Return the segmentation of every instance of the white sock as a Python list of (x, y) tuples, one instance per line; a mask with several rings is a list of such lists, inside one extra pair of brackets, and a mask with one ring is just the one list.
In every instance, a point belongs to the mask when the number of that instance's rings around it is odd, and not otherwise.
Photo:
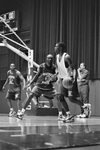
[(60, 112), (59, 110), (59, 116), (62, 115), (63, 115), (61, 110)]
[(23, 107), (22, 110), (23, 114), (25, 111), (25, 109)]
[(10, 111), (15, 110), (12, 108), (10, 108)]
[(70, 115), (70, 111), (69, 111), (65, 113), (67, 114), (65, 115)]

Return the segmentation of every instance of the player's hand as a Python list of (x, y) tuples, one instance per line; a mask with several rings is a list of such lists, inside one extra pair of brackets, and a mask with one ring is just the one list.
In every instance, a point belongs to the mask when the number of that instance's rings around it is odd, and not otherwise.
[(78, 68), (77, 71), (80, 72), (81, 70), (81, 68)]
[(5, 86), (3, 86), (2, 89), (3, 92), (5, 90)]
[(73, 84), (75, 82), (75, 78), (72, 76), (70, 76), (70, 78), (72, 81)]
[(57, 75), (55, 74), (54, 76), (53, 74), (50, 81), (52, 82), (56, 82), (57, 80)]

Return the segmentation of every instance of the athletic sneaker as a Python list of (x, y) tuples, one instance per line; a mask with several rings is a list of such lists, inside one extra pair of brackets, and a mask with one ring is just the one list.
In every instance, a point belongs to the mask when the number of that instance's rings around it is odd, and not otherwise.
[(17, 115), (17, 118), (21, 120), (23, 119), (24, 115), (25, 114), (21, 111), (20, 110), (20, 114)]
[(88, 118), (86, 114), (84, 112), (83, 114), (77, 115), (77, 118)]
[(65, 120), (65, 116), (61, 115), (58, 116), (58, 121), (62, 121)]
[(77, 118), (89, 118), (91, 115), (91, 104), (84, 104), (83, 109), (84, 107), (84, 113), (83, 113), (79, 115), (77, 115)]
[(22, 110), (18, 110), (17, 113), (17, 115), (20, 115), (21, 111)]
[(84, 114), (86, 114), (86, 117), (84, 118), (89, 118), (91, 115), (91, 104), (86, 103), (86, 105), (85, 103), (83, 107), (84, 109)]
[(13, 110), (10, 110), (9, 114), (7, 115), (10, 117), (17, 115), (15, 114), (17, 113)]
[(74, 116), (72, 115), (67, 115), (67, 117), (62, 121), (65, 123), (75, 122), (74, 121)]

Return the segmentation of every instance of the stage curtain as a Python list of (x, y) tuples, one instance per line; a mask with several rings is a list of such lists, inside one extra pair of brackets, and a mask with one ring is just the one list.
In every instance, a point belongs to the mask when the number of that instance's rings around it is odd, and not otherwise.
[(45, 61), (45, 58), (48, 53), (54, 54), (54, 47), (55, 43), (61, 41), (65, 42), (66, 46), (66, 52), (67, 52), (71, 55), (72, 59), (73, 62), (76, 69), (78, 68), (81, 62), (85, 62), (86, 63), (86, 67), (90, 72), (90, 78), (93, 79), (99, 79), (100, 77), (100, 69), (99, 65), (100, 59), (100, 41), (100, 8), (100, 1), (98, 0), (31, 0), (31, 24), (30, 43), (30, 47), (35, 50), (34, 51), (34, 60), (39, 64)]
[(32, 8), (31, 12), (31, 24), (30, 41), (30, 46), (34, 51), (34, 60), (39, 64), (45, 61), (46, 57), (46, 55), (50, 53), (53, 54), (54, 54), (54, 46), (56, 42), (60, 41), (61, 35), (60, 31), (63, 31), (60, 29), (61, 21), (61, 1), (59, 0), (32, 0), (31, 3)]

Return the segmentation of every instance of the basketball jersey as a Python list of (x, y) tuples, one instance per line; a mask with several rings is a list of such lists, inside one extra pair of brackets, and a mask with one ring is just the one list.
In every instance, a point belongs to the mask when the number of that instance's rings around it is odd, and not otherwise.
[(8, 79), (9, 89), (7, 89), (11, 92), (19, 91), (21, 86), (20, 81), (20, 77), (19, 76), (20, 72), (17, 70), (16, 70), (13, 72), (12, 73), (10, 69), (7, 73)]
[(38, 87), (44, 90), (44, 89), (48, 90), (52, 88), (54, 86), (50, 83), (51, 84), (46, 84), (46, 82), (44, 81), (48, 80), (49, 76), (49, 74), (55, 74), (56, 67), (53, 63), (52, 66), (48, 67), (50, 66), (48, 66), (44, 63), (43, 62), (40, 66), (41, 70), (40, 76), (38, 78), (37, 83)]
[(65, 59), (64, 59), (66, 54), (67, 57), (67, 55), (70, 56), (66, 53), (65, 52), (62, 56), (61, 60), (59, 62), (59, 53), (57, 56), (57, 61), (58, 73), (59, 71), (58, 77), (61, 78), (69, 77), (71, 74), (71, 68), (70, 67), (66, 68), (65, 63)]

